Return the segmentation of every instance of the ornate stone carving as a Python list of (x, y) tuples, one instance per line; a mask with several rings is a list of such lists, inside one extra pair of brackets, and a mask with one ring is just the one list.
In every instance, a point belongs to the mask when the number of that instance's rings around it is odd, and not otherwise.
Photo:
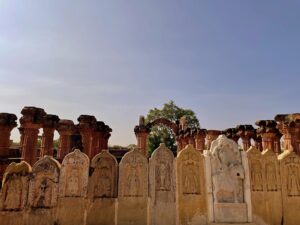
[(222, 203), (244, 203), (243, 191), (244, 169), (242, 163), (240, 151), (238, 149), (237, 145), (234, 141), (227, 138), (223, 135), (220, 135), (218, 139), (213, 142), (211, 147), (212, 159), (211, 157), (212, 169), (212, 178), (214, 190), (213, 190), (215, 202)]
[(92, 161), (91, 166), (94, 170), (91, 176), (91, 184), (92, 188), (91, 192), (92, 194), (92, 198), (112, 198), (116, 197), (117, 193), (117, 173), (118, 165), (117, 161), (113, 155), (108, 152), (108, 150), (103, 150), (103, 151), (95, 156)]
[(258, 160), (251, 163), (251, 187), (252, 191), (263, 191), (263, 185), (262, 168), (261, 164)]
[(20, 163), (11, 163), (6, 169), (4, 176), (2, 185), (1, 206), (1, 210), (11, 210), (18, 211), (23, 209), (27, 201), (28, 189), (28, 182), (29, 184), (28, 176), (31, 171), (31, 166), (23, 161)]
[(88, 176), (89, 166), (89, 159), (87, 155), (82, 153), (79, 149), (75, 149), (74, 151), (66, 155), (62, 163), (61, 169), (60, 182), (60, 197), (85, 197), (87, 193)]
[(49, 156), (45, 156), (45, 157), (36, 162), (33, 167), (32, 174), (29, 187), (29, 203), (32, 208), (51, 208), (57, 205), (58, 188), (59, 175), (60, 169), (60, 163), (53, 158)]
[(148, 186), (147, 182), (148, 178), (148, 170), (147, 159), (136, 149), (135, 149), (125, 154), (121, 161), (120, 166), (120, 195), (123, 197), (139, 197), (146, 196), (148, 191)]
[(277, 186), (277, 176), (276, 167), (274, 162), (270, 162), (265, 165), (266, 175), (266, 181), (267, 191), (277, 191), (278, 187)]

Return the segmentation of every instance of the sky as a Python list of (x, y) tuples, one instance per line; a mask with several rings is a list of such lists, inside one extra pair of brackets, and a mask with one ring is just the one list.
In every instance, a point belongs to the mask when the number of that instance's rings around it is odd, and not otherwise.
[[(257, 119), (273, 119), (276, 114), (300, 112), (300, 0), (279, 1), (275, 0), (225, 0), (191, 0), (187, 1), (167, 0), (126, 0), (91, 0), (87, 1), (71, 0), (52, 0), (34, 1), (0, 0), (0, 112), (14, 113), (20, 118), (20, 111), (25, 106), (34, 106), (43, 108), (48, 114), (56, 114), (62, 119), (71, 119), (77, 122), (78, 115), (85, 114), (94, 115), (97, 119), (103, 121), (113, 129), (110, 145), (127, 145), (136, 142), (133, 130), (138, 121), (140, 115), (146, 115), (151, 108), (160, 108), (171, 99), (180, 107), (191, 109), (195, 112), (203, 129), (222, 129), (234, 127), (238, 124), (254, 124)], [(15, 128), (12, 134), (13, 139), (18, 139), (18, 132)]]

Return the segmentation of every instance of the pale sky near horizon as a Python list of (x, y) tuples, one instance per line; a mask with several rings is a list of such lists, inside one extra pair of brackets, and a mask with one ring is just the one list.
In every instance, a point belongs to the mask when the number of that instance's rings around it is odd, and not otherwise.
[[(110, 143), (124, 145), (135, 143), (133, 128), (138, 122), (139, 115), (146, 115), (149, 109), (156, 107), (160, 108), (166, 102), (172, 99), (180, 107), (192, 109), (196, 114), (202, 127), (208, 129), (223, 129), (241, 124), (251, 124), (260, 119), (273, 119), (276, 114), (300, 112), (300, 1), (255, 0), (241, 1), (236, 0), (218, 1), (171, 1), (103, 0), (99, 1), (57, 0), (30, 1), (0, 0), (0, 112), (16, 113), (19, 119), (22, 107), (31, 105), (44, 108), (46, 112), (59, 115), (61, 119), (71, 119), (77, 122), (77, 117), (81, 114), (90, 114), (110, 125), (113, 131)], [(15, 139), (18, 135), (16, 128), (12, 134)]]

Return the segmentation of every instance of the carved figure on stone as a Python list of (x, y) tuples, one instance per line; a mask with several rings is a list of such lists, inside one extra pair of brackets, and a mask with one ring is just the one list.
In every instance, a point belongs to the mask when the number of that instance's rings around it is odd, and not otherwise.
[(109, 153), (108, 150), (103, 150), (103, 151), (95, 156), (92, 161), (91, 166), (94, 170), (91, 177), (91, 182), (92, 188), (93, 198), (107, 198), (116, 197), (116, 193), (117, 187), (116, 189), (117, 181), (117, 168), (118, 164), (114, 156)]
[(220, 203), (244, 203), (244, 193), (243, 186), (244, 174), (244, 170), (241, 159), (241, 156), (236, 143), (222, 135), (218, 139), (213, 142), (214, 143), (211, 148), (212, 154), (212, 171), (213, 191), (214, 201)]
[(274, 163), (267, 163), (266, 166), (266, 176), (267, 190), (270, 191), (277, 191), (277, 183), (276, 168)]
[(155, 174), (156, 180), (156, 190), (163, 191), (169, 191), (171, 186), (171, 169), (170, 164), (167, 159), (167, 156), (163, 155), (165, 154), (162, 154), (158, 155), (156, 160), (160, 163), (156, 166), (156, 176)]
[(89, 159), (87, 155), (82, 152), (78, 149), (75, 149), (74, 151), (66, 155), (62, 163), (61, 173), (60, 180), (60, 197), (85, 197), (87, 193), (88, 176), (89, 164)]
[(146, 192), (148, 196), (147, 182), (148, 178), (148, 166), (147, 159), (140, 153), (138, 149), (135, 149), (125, 154), (120, 163), (119, 190), (119, 195), (123, 197), (141, 197), (146, 195)]
[(30, 206), (33, 208), (50, 208), (56, 205), (57, 203), (58, 190), (59, 176), (60, 166), (58, 162), (54, 158), (49, 156), (45, 156), (45, 157), (36, 162), (33, 168), (33, 175), (30, 180), (29, 199)]
[(259, 162), (253, 162), (251, 166), (251, 183), (252, 191), (263, 191), (263, 181), (261, 165)]
[(294, 165), (290, 165), (287, 167), (288, 171), (288, 178), (287, 187), (288, 195), (291, 196), (299, 196), (300, 194), (300, 187), (299, 174), (299, 170), (298, 166)]
[(29, 164), (23, 161), (20, 163), (11, 163), (6, 169), (4, 174), (1, 192), (2, 192), (0, 204), (0, 209), (5, 210), (9, 210), (17, 211), (22, 209), (25, 205), (27, 200), (28, 188), (28, 180), (29, 182), (28, 176), (31, 171), (31, 168)]

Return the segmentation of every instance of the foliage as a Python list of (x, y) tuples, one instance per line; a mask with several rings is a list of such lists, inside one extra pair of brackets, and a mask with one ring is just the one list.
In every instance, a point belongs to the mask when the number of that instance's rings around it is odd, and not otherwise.
[[(190, 109), (186, 109), (178, 107), (174, 102), (175, 101), (170, 100), (169, 102), (165, 103), (161, 109), (156, 108), (150, 109), (145, 119), (146, 123), (147, 123), (159, 118), (166, 118), (175, 123), (182, 117), (185, 116), (186, 118), (187, 126), (191, 128), (200, 128), (199, 122), (194, 112)], [(177, 148), (176, 143), (175, 136), (172, 130), (164, 125), (154, 126), (151, 131), (148, 141), (148, 151), (149, 155), (158, 147), (160, 143), (165, 143), (168, 148), (171, 149), (174, 154), (176, 154)]]

